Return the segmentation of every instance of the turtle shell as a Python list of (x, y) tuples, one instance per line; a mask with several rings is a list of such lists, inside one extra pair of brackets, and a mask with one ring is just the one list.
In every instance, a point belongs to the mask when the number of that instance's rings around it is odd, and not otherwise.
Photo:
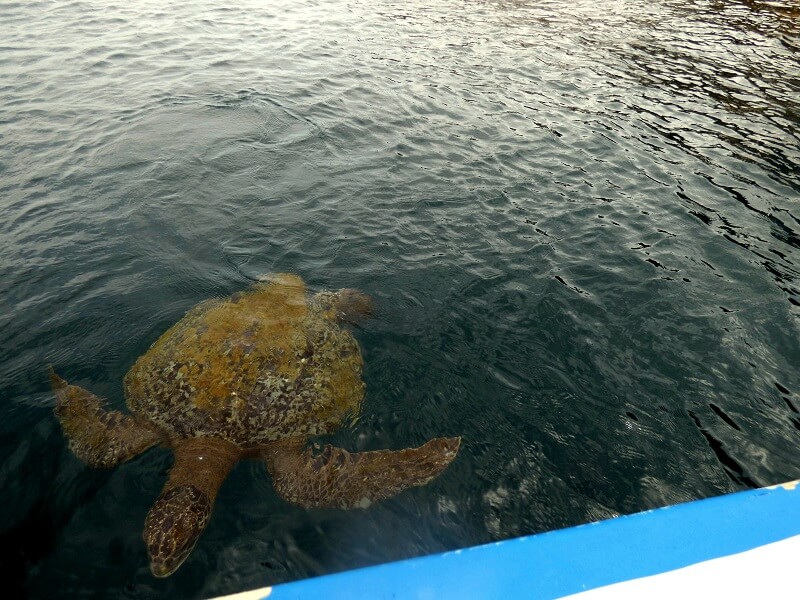
[(303, 281), (297, 275), (278, 275), (252, 289), (225, 299), (207, 301), (190, 310), (185, 317), (162, 335), (136, 362), (125, 377), (126, 403), (135, 415), (151, 422), (174, 437), (220, 437), (245, 448), (282, 438), (315, 435), (331, 432), (349, 415), (357, 415), (364, 395), (361, 351), (351, 333), (340, 327), (330, 303), (308, 298)]

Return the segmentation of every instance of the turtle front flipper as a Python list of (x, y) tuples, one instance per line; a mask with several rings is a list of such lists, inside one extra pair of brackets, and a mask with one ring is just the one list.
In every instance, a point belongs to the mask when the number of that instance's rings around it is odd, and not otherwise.
[(287, 501), (308, 508), (365, 508), (374, 502), (389, 498), (408, 488), (426, 484), (442, 472), (457, 455), (461, 438), (436, 438), (419, 447), (394, 451), (388, 450), (354, 453), (327, 444), (319, 455), (313, 455), (310, 449), (303, 451), (300, 445), (278, 447), (263, 453), (277, 493)]
[(153, 428), (139, 422), (129, 415), (116, 411), (108, 411), (103, 408), (105, 402), (99, 397), (78, 386), (70, 385), (58, 376), (51, 367), (50, 378), (57, 402), (55, 411), (71, 449), (75, 455), (90, 466), (108, 468), (132, 458), (162, 441), (162, 436)]

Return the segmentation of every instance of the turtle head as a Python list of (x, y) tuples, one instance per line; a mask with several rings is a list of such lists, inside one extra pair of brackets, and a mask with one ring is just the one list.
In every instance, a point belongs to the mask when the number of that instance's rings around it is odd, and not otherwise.
[(151, 573), (157, 577), (167, 577), (177, 570), (191, 552), (205, 527), (211, 514), (212, 504), (208, 495), (192, 485), (181, 485), (164, 491), (150, 510), (145, 521), (143, 536), (149, 555)]

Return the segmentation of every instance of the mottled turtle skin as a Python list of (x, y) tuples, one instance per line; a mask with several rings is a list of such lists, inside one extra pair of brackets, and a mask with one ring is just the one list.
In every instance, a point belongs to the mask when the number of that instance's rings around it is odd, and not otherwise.
[(338, 296), (330, 293), (319, 294), (307, 302), (305, 287), (298, 276), (283, 275), (253, 289), (222, 300), (208, 301), (196, 307), (158, 339), (130, 370), (125, 378), (126, 399), (130, 410), (173, 436), (223, 438), (246, 450), (282, 438), (325, 434), (333, 431), (348, 414), (357, 414), (364, 396), (360, 350), (352, 334), (338, 324), (336, 302), (343, 295), (358, 306), (368, 304), (358, 292), (345, 291)]
[(125, 395), (130, 414), (105, 409), (105, 401), (79, 386), (70, 385), (50, 370), (57, 402), (55, 411), (72, 451), (91, 467), (113, 467), (159, 444), (170, 447), (176, 458), (164, 488), (146, 517), (143, 535), (154, 576), (164, 577), (174, 572), (190, 554), (210, 518), (219, 487), (238, 459), (262, 459), (279, 497), (306, 508), (363, 508), (411, 487), (424, 485), (442, 472), (458, 453), (460, 438), (435, 438), (416, 448), (353, 453), (326, 444), (317, 454), (307, 447), (308, 437), (330, 433), (345, 420), (358, 415), (365, 391), (361, 376), (363, 363), (357, 341), (341, 323), (369, 315), (372, 303), (366, 295), (347, 289), (310, 296), (298, 275), (276, 275), (244, 292), (198, 305), (164, 334), (136, 362), (124, 378)]

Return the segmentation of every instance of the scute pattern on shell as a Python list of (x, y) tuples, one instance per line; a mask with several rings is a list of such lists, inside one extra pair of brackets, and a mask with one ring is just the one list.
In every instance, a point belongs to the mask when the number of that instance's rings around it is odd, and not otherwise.
[(288, 437), (315, 435), (330, 432), (349, 414), (357, 414), (364, 395), (364, 385), (361, 378), (362, 361), (358, 345), (350, 332), (340, 327), (328, 302), (307, 301), (304, 283), (296, 275), (277, 275), (268, 282), (226, 299), (206, 302), (196, 307), (158, 339), (130, 370), (125, 379), (126, 400), (131, 411), (173, 435), (181, 437), (220, 437), (245, 448)]

